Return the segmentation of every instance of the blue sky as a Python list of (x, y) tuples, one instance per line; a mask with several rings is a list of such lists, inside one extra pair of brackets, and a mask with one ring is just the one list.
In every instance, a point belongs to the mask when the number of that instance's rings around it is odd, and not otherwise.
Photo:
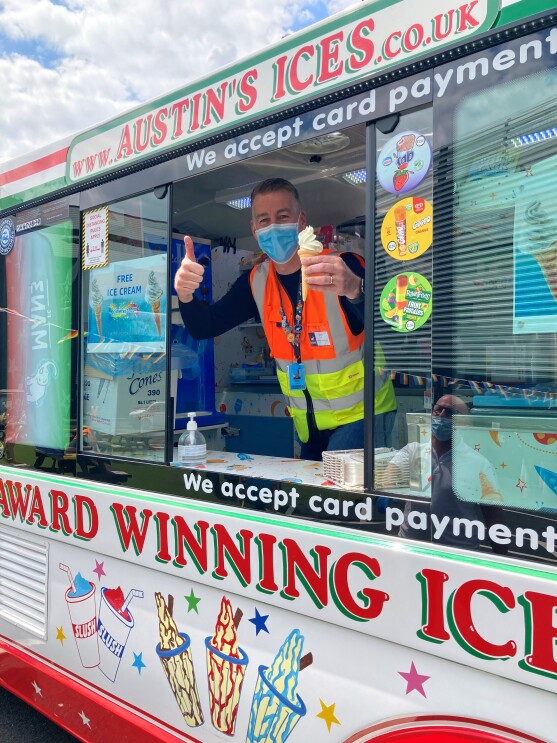
[(278, 5), (262, 0), (206, 0), (199, 4), (182, 0), (108, 0), (0, 0), (0, 75), (2, 98), (0, 109), (0, 162), (14, 158), (91, 127), (137, 105), (180, 87), (278, 41), (285, 36), (355, 4), (360, 0), (283, 0)]

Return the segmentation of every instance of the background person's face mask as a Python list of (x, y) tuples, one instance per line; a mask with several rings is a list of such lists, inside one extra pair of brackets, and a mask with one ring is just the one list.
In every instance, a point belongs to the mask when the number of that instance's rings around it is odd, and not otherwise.
[(273, 224), (255, 231), (260, 249), (264, 251), (271, 260), (278, 264), (285, 264), (292, 258), (298, 247), (298, 222), (295, 223)]
[(445, 442), (450, 440), (452, 435), (452, 422), (450, 418), (438, 417), (432, 417), (431, 422), (431, 433), (440, 441)]

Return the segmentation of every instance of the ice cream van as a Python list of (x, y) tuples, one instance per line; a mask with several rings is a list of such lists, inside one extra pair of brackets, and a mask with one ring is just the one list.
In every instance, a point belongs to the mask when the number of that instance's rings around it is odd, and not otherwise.
[[(0, 684), (84, 742), (211, 741), (377, 743), (557, 743), (557, 6), (543, 0), (378, 0), (362, 3), (209, 76), (57, 144), (0, 166)], [(284, 178), (295, 207), (282, 233), (311, 228), (300, 240), (313, 256), (283, 272), (256, 223), (258, 183)], [(177, 278), (193, 263), (199, 280), (187, 297)], [(321, 450), (309, 456), (307, 444), (318, 434)], [(187, 458), (195, 431), (198, 461)], [(253, 308), (233, 323), (242, 301)], [(348, 283), (337, 286), (338, 266)]]

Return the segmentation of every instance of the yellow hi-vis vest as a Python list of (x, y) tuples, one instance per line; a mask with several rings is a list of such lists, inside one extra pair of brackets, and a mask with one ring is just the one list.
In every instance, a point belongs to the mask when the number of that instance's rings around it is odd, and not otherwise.
[[(310, 291), (304, 304), (300, 345), (300, 356), (305, 369), (306, 390), (310, 397), (317, 430), (329, 430), (362, 419), (364, 415), (364, 385), (363, 346), (364, 332), (354, 336), (349, 327), (337, 295), (316, 291)], [(250, 275), (251, 289), (261, 317), (268, 343), (276, 364), (278, 379), (298, 435), (302, 442), (307, 442), (309, 437), (307, 397), (303, 390), (292, 390), (289, 385), (288, 366), (296, 361), (293, 348), (281, 323), (281, 303), (291, 328), (294, 324), (294, 310), (288, 297), (278, 278), (273, 262), (267, 261), (254, 267)], [(396, 409), (396, 402), (390, 376), (382, 367), (382, 373), (376, 376), (376, 413)], [(379, 363), (384, 364), (383, 352)]]

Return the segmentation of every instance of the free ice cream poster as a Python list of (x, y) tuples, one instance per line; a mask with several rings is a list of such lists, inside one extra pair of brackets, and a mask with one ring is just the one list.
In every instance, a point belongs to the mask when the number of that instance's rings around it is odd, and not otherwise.
[(555, 194), (557, 186), (557, 155), (533, 164), (529, 170), (529, 176), (523, 180), (520, 194), (515, 203), (514, 226), (514, 301), (513, 332), (517, 334), (552, 332), (557, 331), (557, 212)]
[(115, 262), (106, 267), (96, 269), (88, 272), (88, 323), (87, 352), (123, 353), (135, 350), (157, 352), (163, 352), (166, 346), (167, 272), (167, 255), (156, 255), (134, 260)]

